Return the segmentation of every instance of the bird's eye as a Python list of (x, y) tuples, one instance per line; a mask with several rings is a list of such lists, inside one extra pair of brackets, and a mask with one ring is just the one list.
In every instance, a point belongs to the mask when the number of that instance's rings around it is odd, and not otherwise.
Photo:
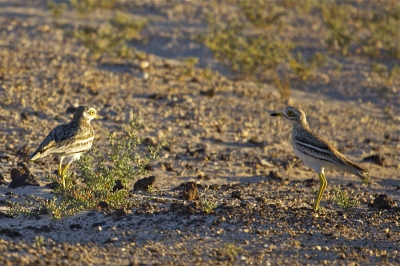
[(288, 116), (293, 116), (294, 115), (294, 111), (292, 110), (288, 110), (287, 113)]
[(89, 113), (91, 116), (95, 115), (95, 111), (94, 110), (90, 110)]

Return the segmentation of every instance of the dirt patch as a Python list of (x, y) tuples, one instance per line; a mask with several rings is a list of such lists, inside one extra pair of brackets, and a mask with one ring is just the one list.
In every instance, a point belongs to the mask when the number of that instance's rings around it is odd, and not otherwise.
[[(0, 233), (3, 239), (0, 243), (3, 254), (0, 261), (20, 265), (45, 263), (120, 265), (155, 264), (277, 264), (281, 265), (312, 264), (399, 264), (400, 239), (398, 202), (400, 198), (399, 189), (399, 117), (387, 116), (383, 109), (385, 99), (358, 87), (363, 79), (362, 58), (350, 58), (343, 73), (334, 77), (320, 91), (315, 87), (292, 91), (291, 104), (300, 106), (306, 113), (311, 129), (335, 143), (341, 151), (370, 170), (373, 178), (380, 186), (366, 186), (355, 176), (327, 169), (328, 187), (320, 204), (325, 210), (315, 214), (311, 208), (318, 186), (317, 175), (296, 158), (290, 145), (291, 124), (269, 117), (270, 111), (281, 111), (285, 106), (274, 87), (237, 80), (215, 73), (210, 80), (202, 79), (201, 69), (193, 68), (195, 78), (183, 78), (179, 51), (184, 48), (185, 56), (202, 55), (201, 65), (212, 61), (215, 67), (228, 72), (212, 59), (211, 53), (198, 43), (194, 44), (194, 36), (205, 29), (202, 16), (188, 17), (200, 4), (143, 1), (135, 11), (138, 16), (153, 15), (158, 20), (150, 25), (146, 34), (154, 33), (147, 48), (149, 66), (144, 74), (139, 61), (114, 63), (108, 58), (92, 60), (89, 51), (63, 30), (52, 24), (54, 20), (44, 8), (44, 1), (3, 2), (0, 20), (0, 96), (2, 100), (0, 107), (0, 170), (5, 182), (0, 188)], [(111, 210), (106, 207), (53, 221), (44, 213), (31, 220), (23, 216), (10, 218), (6, 201), (23, 201), (30, 195), (52, 198), (52, 189), (46, 186), (46, 177), (57, 169), (57, 160), (50, 156), (36, 163), (28, 162), (26, 155), (33, 151), (52, 128), (71, 119), (74, 108), (82, 104), (95, 106), (104, 120), (92, 123), (96, 133), (94, 143), (100, 150), (107, 148), (107, 137), (103, 131), (118, 131), (137, 114), (148, 123), (139, 133), (149, 144), (168, 139), (169, 147), (161, 152), (160, 160), (149, 166), (149, 176), (156, 176), (151, 191), (132, 191), (134, 208)], [(334, 185), (339, 185), (361, 204), (345, 213), (334, 201)], [(25, 173), (32, 174), (40, 185), (8, 189), (12, 178)], [(378, 208), (376, 201), (379, 194), (388, 195), (384, 203), (391, 208)], [(399, 96), (394, 95), (390, 100), (396, 111)], [(194, 181), (190, 187), (184, 189), (178, 185)], [(172, 60), (160, 52), (171, 51)], [(60, 21), (68, 21), (69, 12)], [(182, 191), (186, 191), (187, 199), (182, 199)], [(27, 169), (17, 165), (23, 161)], [(77, 171), (73, 163), (70, 171)], [(133, 44), (144, 49), (146, 45)]]

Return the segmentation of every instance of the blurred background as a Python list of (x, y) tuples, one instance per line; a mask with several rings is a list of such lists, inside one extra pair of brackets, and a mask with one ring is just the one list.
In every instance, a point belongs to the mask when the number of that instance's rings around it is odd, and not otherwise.
[[(48, 31), (55, 32), (57, 38), (72, 40), (89, 51), (90, 61), (106, 69), (117, 71), (123, 70), (146, 79), (152, 73), (148, 58), (153, 56), (176, 60), (182, 69), (181, 79), (196, 78), (192, 70), (195, 66), (204, 69), (203, 77), (208, 80), (216, 71), (231, 78), (273, 85), (283, 100), (289, 98), (293, 89), (322, 95), (342, 100), (371, 101), (389, 115), (398, 113), (400, 102), (399, 90), (400, 74), (399, 62), (400, 54), (400, 3), (395, 0), (367, 1), (345, 1), (283, 0), (277, 1), (255, 0), (168, 1), (98, 0), (37, 0), (27, 1), (19, 0), (7, 1), (1, 0), (0, 14), (3, 26), (1, 32), (3, 36), (12, 32), (15, 27), (22, 25), (29, 36)], [(130, 71), (135, 67), (142, 71)]]

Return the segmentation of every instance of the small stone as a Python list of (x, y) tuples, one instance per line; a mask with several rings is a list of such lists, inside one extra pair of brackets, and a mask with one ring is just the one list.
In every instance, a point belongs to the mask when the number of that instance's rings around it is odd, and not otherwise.
[(18, 167), (16, 168), (12, 168), (10, 172), (11, 178), (13, 180), (18, 177), (26, 173), (24, 169), (22, 167)]
[(247, 138), (249, 135), (249, 131), (247, 130), (241, 130), (240, 132), (240, 136), (243, 138)]
[(69, 226), (71, 230), (76, 229), (76, 230), (81, 229), (82, 229), (82, 226), (79, 224), (72, 224)]
[(156, 177), (154, 176), (148, 176), (150, 177), (146, 177), (139, 180), (134, 184), (134, 191), (139, 191), (137, 190), (145, 191), (149, 191), (149, 190), (153, 185), (155, 183)]
[(294, 104), (294, 100), (293, 99), (289, 97), (290, 98), (287, 98), (284, 102), (285, 104), (289, 106), (293, 106)]
[(198, 198), (198, 191), (197, 184), (194, 182), (187, 182), (184, 186), (184, 188), (182, 192), (182, 198), (186, 200), (194, 200)]
[(145, 69), (149, 67), (150, 65), (149, 61), (145, 60), (141, 61), (140, 61), (139, 65), (140, 69), (144, 70)]
[(39, 183), (35, 176), (32, 174), (24, 174), (22, 175), (21, 175), (12, 180), (8, 187), (11, 188), (15, 188), (25, 186), (39, 186)]
[(214, 97), (216, 92), (215, 88), (212, 88), (207, 90), (201, 91), (200, 90), (200, 94), (206, 96), (210, 97), (210, 98)]
[(371, 162), (381, 166), (388, 166), (388, 163), (386, 157), (381, 154), (373, 154), (375, 155), (368, 156), (363, 158), (363, 162)]
[(379, 194), (374, 200), (372, 204), (373, 207), (377, 209), (391, 209), (396, 207), (397, 205), (397, 203), (389, 196), (385, 194)]
[(265, 204), (269, 201), (264, 197), (258, 197), (254, 199), (257, 200), (255, 201)]
[[(21, 147), (21, 148), (17, 150), (16, 155), (22, 158), (24, 158), (28, 157), (29, 153), (29, 145), (26, 144)], [(29, 171), (27, 167), (26, 167), (24, 163), (19, 163), (18, 165), (22, 164), (26, 168), (27, 172)]]
[(0, 173), (0, 185), (2, 185), (6, 184), (6, 183), (5, 179), (2, 173)]
[(149, 73), (147, 72), (143, 72), (142, 77), (143, 79), (147, 80), (149, 77)]
[(111, 215), (114, 221), (117, 221), (123, 219), (128, 213), (128, 211), (124, 208), (120, 208), (122, 209), (118, 209), (114, 211)]
[(12, 238), (17, 237), (23, 236), (17, 231), (15, 231), (11, 229), (5, 228), (2, 229), (0, 229), (0, 234), (5, 235), (8, 237)]
[(242, 193), (238, 190), (234, 191), (233, 191), (231, 195), (231, 198), (242, 199), (243, 196)]
[(99, 227), (103, 225), (106, 225), (107, 223), (103, 221), (104, 222), (100, 222), (94, 223), (93, 222), (92, 227), (96, 227), (99, 226)]

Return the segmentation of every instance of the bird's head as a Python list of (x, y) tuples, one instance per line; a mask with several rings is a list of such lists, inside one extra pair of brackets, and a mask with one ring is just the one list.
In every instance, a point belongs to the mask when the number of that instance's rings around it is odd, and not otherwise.
[(282, 116), (293, 122), (301, 123), (305, 122), (306, 124), (306, 116), (304, 112), (300, 109), (296, 107), (288, 107), (282, 112), (274, 112), (269, 115), (274, 116)]
[(96, 109), (92, 107), (86, 106), (80, 106), (76, 109), (73, 120), (78, 120), (82, 118), (88, 121), (90, 121), (93, 119), (101, 119), (101, 118), (97, 113)]

